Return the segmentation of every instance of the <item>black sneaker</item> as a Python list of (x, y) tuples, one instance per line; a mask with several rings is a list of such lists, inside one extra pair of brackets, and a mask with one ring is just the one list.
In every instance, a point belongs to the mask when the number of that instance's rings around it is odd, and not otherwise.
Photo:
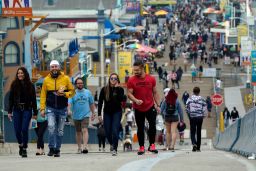
[(174, 148), (170, 148), (170, 151), (175, 152), (175, 149)]
[(113, 150), (113, 146), (111, 144), (110, 146), (110, 152), (114, 151)]
[(22, 152), (23, 148), (22, 146), (19, 146), (19, 155), (22, 156)]
[(197, 150), (197, 146), (195, 145), (193, 145), (192, 152), (196, 152)]
[(54, 155), (54, 157), (60, 157), (60, 150), (55, 150)]
[(184, 144), (184, 140), (180, 140), (179, 145), (183, 145)]
[(22, 151), (22, 155), (21, 153), (22, 158), (26, 158), (27, 156), (27, 152), (26, 148), (23, 148)]
[(88, 153), (88, 149), (84, 148), (86, 149), (82, 150), (82, 153), (87, 154)]
[(53, 156), (55, 151), (54, 152), (54, 148), (50, 148), (50, 149), (47, 155), (49, 156)]

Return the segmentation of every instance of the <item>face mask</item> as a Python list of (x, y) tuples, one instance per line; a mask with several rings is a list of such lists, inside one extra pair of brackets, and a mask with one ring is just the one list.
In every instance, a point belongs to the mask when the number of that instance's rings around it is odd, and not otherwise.
[(56, 78), (60, 75), (60, 71), (56, 71), (58, 72), (54, 71), (54, 73), (52, 70), (50, 73), (52, 78)]

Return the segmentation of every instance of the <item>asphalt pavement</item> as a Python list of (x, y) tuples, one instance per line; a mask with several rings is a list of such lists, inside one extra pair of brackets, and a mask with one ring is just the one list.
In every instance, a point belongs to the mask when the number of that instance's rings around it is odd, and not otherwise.
[(121, 146), (118, 147), (118, 156), (112, 156), (109, 150), (109, 145), (106, 146), (106, 152), (99, 152), (97, 145), (89, 145), (89, 154), (76, 154), (77, 148), (76, 144), (63, 144), (61, 151), (61, 157), (57, 158), (53, 157), (48, 157), (47, 155), (41, 156), (36, 156), (35, 154), (36, 144), (29, 144), (28, 153), (28, 158), (21, 158), (18, 154), (18, 148), (17, 144), (12, 143), (5, 144), (7, 151), (0, 153), (0, 171), (30, 171), (34, 170), (41, 171), (113, 171), (161, 171), (165, 170), (180, 171), (196, 171), (200, 170), (207, 171), (256, 171), (256, 160), (249, 160), (244, 157), (235, 154), (219, 151), (212, 148), (211, 140), (205, 139), (202, 142), (202, 152), (192, 152), (189, 140), (186, 140), (185, 144), (181, 146), (177, 144), (174, 152), (168, 151), (163, 151), (163, 146), (156, 146), (159, 150), (159, 154), (154, 154), (147, 152), (143, 156), (138, 156), (136, 150), (138, 146), (137, 143), (133, 144), (133, 151), (129, 152), (123, 152)]

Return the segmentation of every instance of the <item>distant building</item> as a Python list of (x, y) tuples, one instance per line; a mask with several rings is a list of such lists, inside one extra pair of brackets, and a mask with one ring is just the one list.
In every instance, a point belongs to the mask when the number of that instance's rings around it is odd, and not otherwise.
[(25, 51), (24, 42), (25, 38), (24, 33), (24, 24), (25, 26), (24, 18), (18, 17), (4, 17), (0, 18), (0, 29), (1, 31), (5, 31), (7, 33), (4, 38), (3, 41), (3, 55), (4, 77), (4, 96), (5, 108), (6, 110), (8, 99), (8, 93), (11, 84), (16, 75), (16, 71), (18, 67), (23, 66), (24, 66), (25, 62)]
[[(41, 27), (53, 30), (59, 28), (75, 28), (76, 23), (85, 23), (83, 22), (92, 23), (97, 22), (97, 11), (100, 0), (67, 0), (55, 1), (53, 2), (50, 0), (42, 2), (42, 0), (33, 0), (33, 11), (34, 15), (44, 15), (48, 14), (47, 18), (45, 19), (43, 24)], [(103, 5), (105, 9), (106, 18), (110, 18), (110, 16), (113, 18), (117, 18), (124, 14), (125, 10), (123, 1), (117, 0), (103, 0)]]

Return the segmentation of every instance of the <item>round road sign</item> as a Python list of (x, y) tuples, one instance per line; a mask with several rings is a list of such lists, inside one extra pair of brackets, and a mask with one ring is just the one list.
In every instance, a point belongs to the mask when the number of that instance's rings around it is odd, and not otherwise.
[(223, 102), (223, 97), (219, 94), (215, 94), (211, 96), (211, 100), (213, 105), (218, 106), (220, 106)]

